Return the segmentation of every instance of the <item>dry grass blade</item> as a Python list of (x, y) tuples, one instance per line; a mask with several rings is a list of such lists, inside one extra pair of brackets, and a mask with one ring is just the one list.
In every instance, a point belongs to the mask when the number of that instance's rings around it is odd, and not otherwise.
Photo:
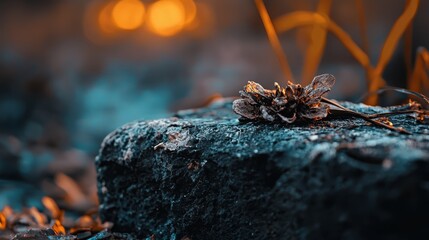
[[(311, 43), (308, 47), (306, 51), (305, 61), (302, 74), (303, 85), (306, 85), (310, 83), (312, 79), (315, 75), (321, 60), (325, 47), (326, 43), (327, 31), (326, 27), (318, 25), (314, 25), (312, 30), (310, 34), (311, 34)], [(320, 0), (317, 10), (317, 13), (328, 16), (331, 8), (332, 0)]]
[[(383, 46), (377, 65), (373, 67), (367, 54), (369, 49), (368, 38), (366, 34), (366, 26), (364, 8), (362, 0), (356, 0), (356, 5), (358, 10), (361, 33), (364, 51), (360, 48), (346, 32), (334, 22), (330, 20), (327, 15), (331, 1), (327, 0), (320, 0), (319, 5), (318, 12), (314, 12), (298, 11), (281, 16), (274, 21), (275, 28), (280, 32), (284, 32), (296, 27), (307, 25), (313, 25), (314, 29), (312, 33), (312, 38), (318, 37), (318, 42), (309, 46), (306, 55), (306, 62), (303, 69), (303, 74), (304, 82), (308, 80), (316, 71), (323, 53), (323, 49), (326, 39), (326, 29), (336, 36), (357, 61), (365, 68), (368, 81), (368, 89), (371, 93), (384, 86), (385, 82), (382, 77), (382, 73), (393, 54), (400, 37), (406, 33), (406, 37), (405, 41), (406, 61), (408, 72), (410, 72), (411, 66), (411, 40), (412, 28), (411, 23), (417, 11), (419, 4), (419, 0), (407, 0), (406, 6), (403, 13), (395, 22)], [(411, 86), (413, 90), (417, 90), (417, 85), (424, 79), (423, 84), (429, 84), (427, 81), (428, 77), (423, 66), (428, 64), (429, 60), (426, 61), (420, 60), (424, 62), (417, 63), (413, 73)], [(378, 103), (378, 95), (370, 95), (365, 103), (373, 105)], [(255, 0), (258, 3), (263, 5), (267, 19), (271, 22), (262, 1)], [(273, 28), (266, 28), (268, 33), (277, 36)], [(274, 46), (276, 53), (282, 49)]]
[(382, 113), (377, 114), (373, 114), (367, 115), (369, 118), (377, 118), (387, 116), (397, 115), (408, 114), (412, 114), (418, 112), (418, 110), (408, 110), (404, 111), (398, 111)]
[(412, 134), (402, 128), (398, 128), (384, 122), (378, 121), (373, 119), (365, 114), (360, 113), (344, 107), (336, 102), (329, 99), (323, 97), (321, 101), (330, 104), (339, 108), (346, 113), (356, 117), (358, 117), (364, 120), (377, 126), (385, 128), (394, 131), (404, 134)]
[(256, 5), (260, 14), (262, 20), (270, 42), (280, 63), (283, 73), (288, 81), (294, 82), (294, 78), (287, 59), (280, 42), (273, 24), (263, 1), (264, 0), (255, 0)]
[(412, 76), (408, 83), (408, 88), (413, 91), (417, 91), (421, 89), (422, 84), (424, 88), (429, 89), (429, 79), (428, 75), (427, 70), (429, 70), (429, 52), (424, 48), (422, 47), (418, 49), (415, 64), (413, 71)]
[(370, 62), (369, 58), (365, 52), (355, 43), (349, 34), (348, 34), (336, 24), (328, 18), (320, 14), (306, 11), (299, 11), (278, 17), (275, 23), (276, 28), (279, 32), (283, 32), (288, 31), (294, 28), (307, 25), (319, 25), (325, 27), (337, 37), (343, 44), (346, 48), (356, 59), (361, 65), (365, 67), (370, 66)]
[[(362, 0), (355, 0), (356, 10), (357, 8), (358, 18), (359, 28), (362, 45), (363, 50), (368, 56), (370, 48), (369, 41), (369, 40), (367, 32), (367, 25), (365, 13), (365, 7)], [(368, 66), (365, 67), (365, 74), (368, 87), (370, 83), (370, 72), (372, 67)]]
[(64, 174), (60, 173), (56, 175), (55, 182), (59, 188), (60, 187), (63, 191), (64, 190), (67, 195), (65, 200), (71, 204), (81, 204), (87, 201), (86, 196), (82, 191), (78, 184), (71, 178)]
[[(404, 34), (404, 58), (407, 71), (407, 77), (408, 81), (410, 81), (412, 77), (412, 42), (413, 26), (411, 22), (407, 27)], [(408, 6), (410, 4), (411, 0), (407, 0), (406, 2), (406, 6)]]
[[(378, 90), (371, 92), (367, 93), (367, 95), (377, 95), (387, 91), (393, 91), (409, 95), (412, 95), (416, 97), (422, 101), (426, 106), (427, 107), (429, 107), (429, 98), (423, 94), (411, 90), (395, 87), (385, 87)], [(414, 110), (413, 112), (415, 112)]]
[(388, 91), (393, 91), (409, 95), (411, 95), (415, 96), (421, 100), (427, 105), (429, 106), (429, 98), (426, 96), (420, 93), (406, 89), (395, 87), (384, 87), (386, 88), (382, 88), (376, 91), (375, 94), (379, 94)]
[[(376, 67), (375, 66), (374, 72), (370, 71), (369, 74), (371, 80), (369, 86), (369, 91), (374, 91), (385, 85), (384, 81), (382, 80), (381, 75), (385, 67), (392, 56), (399, 40), (413, 19), (416, 13), (419, 4), (419, 0), (410, 0), (410, 3), (406, 7), (402, 15), (397, 19), (388, 36), (385, 42), (380, 55), (379, 60)], [(372, 95), (367, 99), (367, 103), (372, 105), (377, 104), (378, 100), (378, 95)]]
[(362, 43), (362, 47), (365, 53), (369, 54), (369, 39), (367, 33), (367, 26), (365, 14), (365, 8), (362, 0), (355, 0), (356, 7), (358, 15), (359, 29)]
[(41, 214), (35, 207), (31, 207), (29, 210), (29, 214), (33, 219), (37, 225), (41, 226), (45, 224), (46, 224), (47, 220), (48, 219), (44, 216), (46, 215)]
[(388, 62), (391, 58), (393, 54), (397, 44), (400, 38), (404, 33), (407, 28), (413, 19), (417, 11), (419, 3), (419, 0), (410, 0), (405, 9), (402, 15), (397, 19), (388, 36), (385, 42), (380, 55), (378, 63), (375, 69), (377, 74), (381, 74)]

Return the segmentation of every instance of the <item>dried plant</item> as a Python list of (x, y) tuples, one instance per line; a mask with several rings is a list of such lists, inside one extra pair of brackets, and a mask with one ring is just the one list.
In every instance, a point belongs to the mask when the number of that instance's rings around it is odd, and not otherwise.
[[(111, 231), (113, 224), (109, 222), (102, 222), (98, 215), (94, 204), (89, 204), (90, 198), (89, 194), (84, 196), (83, 190), (80, 185), (71, 178), (64, 174), (60, 173), (54, 178), (55, 185), (47, 185), (51, 187), (57, 187), (64, 192), (56, 197), (60, 204), (61, 208), (53, 198), (46, 196), (40, 200), (44, 208), (38, 209), (34, 207), (28, 208), (23, 208), (19, 211), (14, 211), (10, 206), (5, 206), (0, 212), (0, 240), (5, 239), (101, 239), (123, 239), (128, 237)], [(75, 214), (79, 214), (79, 219)], [(65, 210), (63, 209), (67, 209), (67, 215)]]
[[(335, 106), (335, 114), (340, 114), (360, 118), (378, 126), (402, 133), (409, 134), (409, 132), (399, 127), (394, 127), (392, 123), (385, 117), (387, 114), (382, 114), (369, 116), (349, 109), (332, 100), (323, 97), (323, 95), (330, 91), (335, 82), (334, 76), (327, 74), (323, 74), (315, 77), (310, 85), (303, 87), (299, 84), (294, 84), (290, 82), (285, 87), (281, 87), (278, 83), (275, 83), (275, 89), (271, 90), (265, 89), (259, 84), (252, 81), (248, 82), (240, 93), (241, 97), (233, 102), (233, 111), (246, 119), (266, 121), (272, 122), (277, 121), (289, 124), (299, 120), (309, 120), (314, 121), (322, 119), (328, 116), (331, 106)], [(416, 119), (421, 119), (425, 120), (426, 118), (422, 117), (426, 112), (418, 111), (413, 107), (408, 107), (406, 112), (417, 114)], [(403, 114), (402, 108), (401, 112), (390, 111), (389, 114)]]
[(118, 237), (114, 237), (114, 233), (108, 232), (112, 227), (112, 223), (108, 222), (102, 223), (99, 217), (95, 214), (89, 212), (78, 219), (74, 220), (64, 216), (64, 211), (60, 210), (55, 201), (49, 197), (45, 197), (41, 200), (46, 210), (40, 211), (34, 207), (29, 208), (25, 208), (20, 212), (16, 212), (8, 206), (4, 207), (0, 212), (0, 239), (87, 239), (119, 239)]
[[(382, 73), (393, 54), (400, 38), (405, 34), (406, 52), (406, 56), (410, 57), (411, 41), (411, 24), (417, 11), (419, 4), (419, 0), (408, 0), (404, 10), (400, 17), (396, 20), (381, 50), (379, 59), (376, 65), (372, 65), (368, 56), (368, 45), (363, 11), (364, 7), (360, 0), (356, 0), (357, 8), (360, 20), (361, 33), (364, 44), (363, 45), (364, 50), (340, 27), (329, 18), (330, 0), (320, 0), (318, 8), (316, 12), (304, 11), (298, 11), (286, 14), (276, 19), (273, 23), (262, 0), (254, 0), (259, 11), (269, 39), (272, 46), (279, 60), (285, 76), (289, 81), (293, 81), (293, 75), (291, 71), (285, 54), (282, 48), (276, 31), (280, 32), (285, 32), (297, 27), (308, 25), (313, 25), (312, 37), (317, 34), (318, 41), (316, 41), (308, 47), (305, 61), (303, 69), (303, 80), (306, 84), (310, 76), (313, 76), (316, 71), (323, 53), (323, 49), (326, 41), (326, 31), (330, 32), (340, 40), (340, 41), (359, 63), (364, 67), (368, 81), (368, 87), (369, 91), (374, 91), (386, 85), (385, 81), (382, 77)], [(372, 95), (367, 99), (367, 103), (375, 105), (378, 100), (378, 95)], [(414, 71), (420, 73), (426, 69), (416, 63)], [(408, 82), (415, 82), (421, 74), (414, 74)], [(410, 60), (408, 59), (406, 64), (410, 65)], [(409, 71), (412, 68), (408, 67)]]
[(275, 90), (269, 90), (265, 89), (260, 85), (252, 81), (248, 82), (243, 91), (240, 91), (241, 99), (238, 99), (233, 102), (233, 110), (238, 114), (248, 119), (257, 120), (275, 121), (278, 120), (288, 123), (292, 123), (298, 119), (305, 119), (318, 120), (324, 118), (328, 115), (329, 105), (320, 101), (324, 94), (330, 91), (335, 82), (335, 77), (329, 74), (324, 74), (315, 77), (310, 85), (303, 87), (299, 84), (294, 84), (290, 82), (285, 87), (281, 87), (278, 83), (275, 83)]

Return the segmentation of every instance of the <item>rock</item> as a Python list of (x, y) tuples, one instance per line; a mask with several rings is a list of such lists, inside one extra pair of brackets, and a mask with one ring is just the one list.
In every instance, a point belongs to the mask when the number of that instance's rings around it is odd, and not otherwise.
[[(138, 121), (123, 126), (106, 137), (96, 160), (101, 217), (105, 221), (113, 222), (115, 231), (133, 233), (142, 238), (154, 236), (158, 239), (400, 239), (416, 239), (428, 236), (429, 205), (429, 126), (417, 124), (410, 116), (395, 116), (390, 119), (395, 125), (405, 127), (412, 135), (401, 134), (367, 124), (364, 120), (342, 117), (332, 117), (322, 121), (289, 125), (271, 124), (255, 122), (240, 122), (231, 109), (231, 102), (221, 102), (206, 108), (179, 112), (172, 118), (149, 121)], [(361, 104), (342, 103), (348, 107), (366, 113), (379, 113), (387, 110), (380, 107), (371, 107)]]

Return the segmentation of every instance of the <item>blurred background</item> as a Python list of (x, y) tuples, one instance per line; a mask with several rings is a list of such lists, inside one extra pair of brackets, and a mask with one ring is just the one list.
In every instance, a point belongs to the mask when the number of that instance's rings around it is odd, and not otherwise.
[[(58, 201), (62, 208), (84, 211), (97, 204), (95, 174), (93, 160), (104, 137), (116, 128), (130, 121), (165, 117), (175, 110), (202, 106), (212, 96), (236, 96), (247, 80), (254, 80), (270, 88), (274, 81), (285, 82), (284, 78), (268, 40), (253, 0), (1, 0), (0, 5), (0, 208), (7, 205), (17, 208), (24, 206), (40, 206), (40, 197), (49, 195)], [(329, 97), (353, 101), (366, 92), (365, 71), (336, 38), (328, 34), (325, 52), (317, 73), (330, 73), (336, 76), (338, 82)], [(369, 55), (373, 62), (377, 61), (382, 46), (393, 24), (404, 9), (406, 0), (363, 0), (367, 27)], [(311, 27), (301, 27), (279, 35), (295, 76), (299, 79), (306, 47), (313, 40), (308, 33)], [(358, 44), (362, 44), (355, 0), (333, 0), (330, 17), (348, 33)], [(383, 75), (389, 85), (406, 87), (406, 68), (404, 61), (404, 45), (401, 41)], [(273, 18), (298, 10), (316, 11), (318, 0), (265, 0), (266, 5)], [(427, 27), (429, 19), (429, 1), (423, 0), (420, 4), (413, 26), (413, 55), (418, 46), (429, 46)]]

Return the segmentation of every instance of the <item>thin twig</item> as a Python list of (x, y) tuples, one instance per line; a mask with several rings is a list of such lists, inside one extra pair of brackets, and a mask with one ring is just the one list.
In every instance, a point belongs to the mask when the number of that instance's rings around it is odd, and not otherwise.
[(371, 114), (367, 115), (368, 117), (373, 118), (377, 118), (387, 116), (397, 115), (408, 114), (417, 113), (420, 111), (416, 110), (406, 110), (404, 111), (397, 111), (381, 113), (375, 114)]
[(397, 128), (386, 124), (375, 120), (371, 118), (365, 114), (360, 113), (347, 108), (331, 100), (324, 97), (322, 97), (321, 100), (323, 102), (330, 104), (339, 108), (344, 111), (344, 113), (350, 114), (352, 116), (358, 117), (377, 126), (383, 127), (388, 129), (394, 131), (404, 134), (411, 134), (411, 133), (401, 128)]

